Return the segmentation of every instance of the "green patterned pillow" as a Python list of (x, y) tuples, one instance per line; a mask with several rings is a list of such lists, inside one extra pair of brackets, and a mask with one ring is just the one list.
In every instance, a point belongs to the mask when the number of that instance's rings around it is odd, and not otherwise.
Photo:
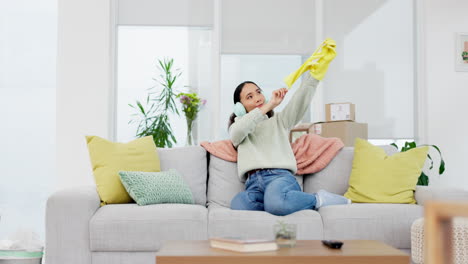
[(181, 175), (175, 169), (171, 169), (167, 171), (157, 172), (122, 171), (119, 172), (120, 178), (123, 185), (131, 197), (136, 201), (138, 205), (144, 205), (166, 203), (172, 203), (193, 204), (193, 197), (191, 191), (188, 186), (184, 181)]

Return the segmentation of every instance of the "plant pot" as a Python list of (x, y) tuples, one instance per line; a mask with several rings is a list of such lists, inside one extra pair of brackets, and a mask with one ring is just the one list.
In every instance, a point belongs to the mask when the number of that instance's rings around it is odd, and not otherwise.
[(294, 247), (296, 244), (296, 225), (294, 224), (278, 224), (274, 226), (274, 230), (275, 238), (276, 242), (279, 247)]

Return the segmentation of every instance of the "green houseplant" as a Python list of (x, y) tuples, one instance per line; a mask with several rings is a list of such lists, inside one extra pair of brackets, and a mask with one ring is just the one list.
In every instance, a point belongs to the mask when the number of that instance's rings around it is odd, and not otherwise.
[(274, 232), (276, 243), (281, 247), (294, 247), (296, 243), (296, 225), (294, 224), (289, 224), (281, 220), (278, 220), (276, 224), (274, 226)]
[(173, 113), (180, 115), (175, 103), (175, 84), (181, 74), (180, 69), (174, 69), (174, 60), (171, 58), (166, 58), (163, 60), (158, 60), (158, 67), (162, 74), (160, 74), (158, 78), (154, 79), (158, 84), (150, 88), (149, 87), (149, 92), (143, 105), (140, 101), (136, 101), (135, 105), (129, 103), (129, 106), (135, 109), (134, 119), (130, 120), (129, 123), (138, 122), (136, 137), (152, 136), (157, 147), (171, 147), (177, 142), (172, 130), (168, 114)]
[(468, 63), (468, 51), (463, 51), (462, 54), (462, 60), (466, 63)]
[[(433, 148), (436, 149), (440, 159), (440, 164), (438, 168), (438, 174), (441, 175), (444, 173), (445, 169), (445, 162), (442, 156), (442, 154), (439, 148), (435, 145), (431, 145), (424, 144), (419, 146), (428, 146)], [(426, 186), (429, 184), (429, 178), (426, 173), (422, 170), (421, 174), (418, 179), (417, 185), (421, 185)], [(414, 141), (413, 142), (409, 142), (407, 141), (402, 147), (400, 151), (403, 152), (407, 151), (414, 148), (418, 147)], [(430, 162), (429, 171), (433, 170), (434, 168), (434, 162), (430, 154), (428, 152), (427, 156)], [(398, 146), (394, 143), (390, 144), (398, 149)]]

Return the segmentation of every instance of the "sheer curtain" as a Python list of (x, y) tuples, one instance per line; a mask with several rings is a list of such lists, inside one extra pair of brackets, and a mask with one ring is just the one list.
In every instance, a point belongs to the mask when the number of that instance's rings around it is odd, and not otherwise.
[(0, 239), (4, 239), (8, 235), (19, 229), (26, 230), (31, 230), (37, 233), (44, 239), (45, 213), (45, 204), (47, 198), (53, 190), (55, 182), (55, 100), (56, 84), (57, 0), (51, 0), (39, 1), (24, 0), (20, 1), (0, 1), (0, 114), (2, 122), (0, 133), (0, 169), (1, 173), (0, 196)]

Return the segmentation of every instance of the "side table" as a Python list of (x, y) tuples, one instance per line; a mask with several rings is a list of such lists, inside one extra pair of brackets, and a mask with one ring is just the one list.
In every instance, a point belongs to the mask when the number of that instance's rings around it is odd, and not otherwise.
[[(454, 253), (453, 260), (455, 264), (461, 264), (468, 263), (468, 218), (463, 218), (459, 217), (453, 219), (453, 239), (452, 244), (454, 249)], [(412, 223), (411, 230), (411, 253), (413, 262), (417, 264), (424, 264), (424, 218), (419, 218)]]

